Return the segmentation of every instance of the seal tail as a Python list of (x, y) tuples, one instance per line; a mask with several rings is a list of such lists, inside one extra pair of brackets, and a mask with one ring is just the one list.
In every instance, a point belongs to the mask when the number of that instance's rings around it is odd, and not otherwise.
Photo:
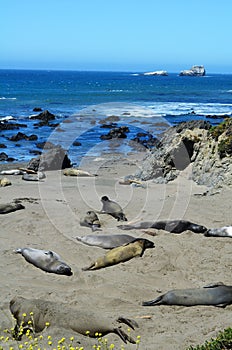
[(161, 302), (163, 297), (164, 296), (160, 296), (155, 299), (148, 301), (146, 301), (142, 302), (142, 306), (150, 306), (159, 305), (163, 303)]
[(133, 344), (136, 344), (136, 341), (122, 330), (123, 329), (118, 328), (116, 328), (112, 331), (116, 334), (122, 339), (124, 343), (127, 343), (127, 341)]

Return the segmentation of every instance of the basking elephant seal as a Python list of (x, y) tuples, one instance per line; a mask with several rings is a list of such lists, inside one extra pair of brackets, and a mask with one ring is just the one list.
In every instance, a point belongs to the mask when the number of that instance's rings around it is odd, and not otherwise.
[(99, 219), (97, 215), (94, 211), (87, 211), (85, 217), (80, 220), (80, 224), (81, 226), (85, 226), (91, 228), (93, 232), (94, 231), (98, 230), (101, 226)]
[(204, 234), (204, 236), (209, 237), (207, 236), (224, 237), (232, 237), (232, 226), (225, 226), (220, 228), (208, 229)]
[(0, 175), (1, 174), (2, 175), (22, 175), (23, 173), (23, 171), (19, 169), (8, 169), (10, 170), (5, 170), (1, 171)]
[(92, 246), (97, 246), (106, 249), (112, 249), (116, 247), (122, 246), (122, 245), (130, 243), (135, 240), (135, 237), (129, 235), (121, 234), (109, 234), (97, 235), (91, 234), (93, 235), (81, 236), (76, 236), (75, 238), (79, 241), (87, 245)]
[(141, 304), (144, 306), (167, 305), (193, 306), (198, 305), (210, 305), (220, 307), (225, 307), (232, 303), (232, 286), (228, 286), (221, 283), (216, 283), (202, 288), (190, 289), (179, 289), (170, 291), (160, 296), (155, 299), (150, 301), (146, 301)]
[(16, 211), (17, 210), (25, 209), (25, 208), (22, 204), (18, 203), (9, 203), (5, 204), (0, 204), (0, 214), (5, 214)]
[(7, 178), (5, 177), (1, 179), (0, 180), (0, 186), (3, 187), (10, 186), (11, 185), (11, 181)]
[(134, 257), (138, 256), (142, 257), (144, 253), (145, 249), (154, 247), (154, 243), (146, 239), (138, 238), (139, 239), (134, 239), (132, 242), (122, 246), (117, 247), (111, 250), (104, 256), (100, 257), (88, 267), (84, 268), (81, 269), (85, 271), (90, 270), (95, 270), (110, 266), (121, 263), (121, 262), (125, 262), (133, 258)]
[(161, 220), (163, 221), (158, 221), (154, 222), (150, 221), (140, 222), (130, 225), (122, 225), (116, 226), (119, 228), (123, 230), (142, 229), (154, 228), (160, 230), (160, 229), (165, 230), (172, 233), (181, 233), (187, 230), (189, 230), (196, 233), (203, 233), (207, 231), (207, 228), (201, 225), (185, 220)]
[(138, 326), (136, 322), (132, 320), (123, 317), (119, 317), (115, 322), (111, 323), (111, 321), (100, 314), (98, 315), (93, 313), (90, 306), (90, 311), (82, 310), (72, 307), (67, 304), (57, 303), (39, 299), (27, 299), (20, 296), (15, 296), (10, 302), (10, 310), (17, 322), (15, 329), (15, 338), (20, 340), (20, 327), (22, 327), (25, 334), (28, 328), (37, 333), (43, 331), (48, 321), (50, 325), (49, 327), (57, 327), (71, 330), (83, 335), (87, 335), (88, 330), (88, 336), (92, 337), (96, 337), (96, 333), (100, 333), (104, 336), (109, 333), (114, 333), (120, 337), (125, 343), (129, 342), (135, 344), (135, 341), (126, 333), (116, 325), (116, 322), (124, 323), (133, 329)]
[(97, 175), (93, 174), (92, 174), (86, 171), (80, 169), (74, 168), (68, 168), (64, 170), (63, 173), (65, 176), (69, 176), (86, 177), (93, 177)]
[(23, 180), (28, 181), (39, 181), (45, 178), (46, 178), (46, 174), (43, 172), (38, 172), (37, 174), (33, 174), (23, 173), (22, 178)]
[(24, 257), (26, 261), (30, 263), (44, 271), (50, 273), (55, 273), (55, 274), (71, 276), (73, 274), (70, 267), (64, 262), (63, 262), (58, 254), (52, 251), (41, 250), (32, 248), (18, 248), (13, 252), (21, 254)]
[(106, 213), (112, 216), (119, 221), (127, 221), (127, 219), (120, 205), (117, 203), (111, 200), (106, 196), (101, 197), (101, 201), (103, 205), (101, 212), (104, 213)]

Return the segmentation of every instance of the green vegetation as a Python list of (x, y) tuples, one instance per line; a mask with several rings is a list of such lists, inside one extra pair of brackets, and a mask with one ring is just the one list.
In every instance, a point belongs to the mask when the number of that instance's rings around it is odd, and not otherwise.
[(209, 132), (217, 142), (220, 135), (224, 134), (224, 138), (219, 141), (218, 146), (218, 151), (220, 158), (222, 158), (226, 156), (231, 156), (232, 154), (232, 118), (226, 118), (223, 122), (216, 126), (211, 128)]
[[(76, 346), (79, 340), (72, 337), (68, 338), (62, 337), (59, 341), (54, 341), (51, 335), (46, 336), (46, 337), (41, 334), (36, 336), (33, 330), (33, 312), (30, 313), (31, 319), (26, 324), (23, 321), (20, 326), (16, 326), (10, 329), (6, 329), (2, 331), (2, 334), (0, 334), (0, 350), (20, 350), (18, 349), (27, 350), (49, 350), (47, 349), (56, 350), (90, 350), (89, 348), (87, 349), (80, 345)], [(115, 344), (109, 344), (107, 338), (102, 338), (102, 336), (99, 332), (95, 334), (97, 344), (93, 345), (90, 349), (93, 350), (126, 350), (126, 345), (121, 344), (120, 348), (116, 349)], [(137, 336), (136, 344), (134, 350), (138, 350), (140, 342), (140, 336)], [(45, 329), (49, 328), (49, 324), (47, 321)], [(86, 330), (86, 337), (90, 333)], [(25, 318), (27, 314), (23, 314), (23, 318)], [(128, 327), (128, 333), (130, 333), (130, 329)]]
[(212, 338), (210, 341), (206, 341), (203, 345), (199, 345), (195, 347), (191, 347), (186, 350), (231, 350), (232, 348), (232, 328), (227, 328), (223, 331), (219, 332), (218, 336), (216, 338)]

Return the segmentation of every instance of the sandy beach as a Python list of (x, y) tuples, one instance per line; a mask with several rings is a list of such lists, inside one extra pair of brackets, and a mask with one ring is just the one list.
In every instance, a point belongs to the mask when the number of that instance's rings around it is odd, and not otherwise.
[[(2, 280), (0, 297), (1, 313), (0, 328), (12, 327), (12, 318), (9, 308), (9, 301), (16, 295), (61, 303), (92, 313), (96, 312), (112, 321), (121, 316), (135, 319), (140, 327), (131, 333), (132, 337), (142, 336), (138, 349), (145, 350), (183, 350), (190, 346), (200, 344), (214, 336), (221, 330), (231, 325), (231, 305), (224, 309), (211, 306), (195, 306), (191, 307), (171, 306), (163, 306), (143, 307), (142, 301), (149, 300), (172, 289), (201, 287), (219, 281), (231, 285), (231, 238), (208, 238), (203, 235), (187, 231), (181, 234), (174, 234), (159, 230), (154, 230), (154, 237), (141, 230), (127, 231), (134, 236), (146, 238), (154, 242), (156, 248), (146, 250), (143, 257), (138, 257), (124, 263), (94, 271), (82, 271), (82, 268), (106, 253), (105, 249), (84, 245), (72, 237), (92, 234), (89, 228), (80, 226), (80, 218), (89, 210), (102, 210), (100, 199), (104, 194), (121, 205), (129, 221), (141, 220), (186, 219), (210, 228), (231, 225), (231, 189), (225, 188), (211, 196), (204, 196), (207, 187), (197, 185), (190, 180), (191, 174), (190, 165), (179, 178), (167, 184), (156, 184), (151, 181), (145, 182), (145, 188), (119, 184), (125, 175), (134, 174), (141, 164), (142, 154), (133, 154), (125, 156), (119, 154), (95, 159), (85, 157), (81, 165), (82, 169), (99, 175), (95, 177), (65, 177), (61, 171), (46, 171), (46, 179), (39, 182), (22, 181), (21, 176), (7, 176), (12, 182), (11, 186), (1, 188), (1, 204), (8, 203), (18, 199), (24, 205), (25, 209), (1, 216), (1, 246), (0, 263)], [(14, 250), (21, 247), (29, 247), (56, 251), (72, 269), (73, 275), (69, 277), (46, 273), (30, 264), (19, 254), (14, 254)], [(79, 342), (87, 349), (91, 349), (96, 341), (68, 330), (49, 327), (43, 334), (53, 336), (54, 343), (62, 337), (75, 337), (74, 346), (79, 346)], [(99, 234), (126, 233), (116, 227), (119, 223), (109, 215), (99, 214), (102, 230)], [(122, 340), (114, 334), (108, 334), (108, 341), (115, 344), (115, 349), (121, 349)], [(124, 349), (136, 349), (136, 345), (127, 344)], [(8, 345), (0, 344), (7, 350)], [(6, 169), (7, 165), (0, 167)]]

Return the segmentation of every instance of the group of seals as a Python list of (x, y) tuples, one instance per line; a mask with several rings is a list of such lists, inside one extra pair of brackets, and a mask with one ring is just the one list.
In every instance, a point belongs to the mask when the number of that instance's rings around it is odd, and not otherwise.
[(61, 275), (71, 276), (73, 274), (70, 267), (64, 262), (63, 262), (58, 254), (54, 252), (49, 250), (49, 251), (31, 248), (18, 248), (13, 252), (21, 254), (24, 257), (26, 261), (30, 263), (44, 271), (49, 273), (53, 273)]
[[(41, 332), (46, 327), (46, 323), (49, 322), (50, 327), (58, 327), (71, 330), (83, 335), (87, 335), (86, 333), (88, 330), (88, 336), (92, 337), (96, 337), (96, 333), (101, 333), (103, 336), (110, 333), (114, 333), (120, 337), (125, 343), (129, 342), (135, 344), (135, 340), (108, 319), (101, 315), (96, 315), (91, 310), (91, 313), (71, 307), (68, 304), (56, 303), (44, 300), (36, 299), (27, 299), (23, 297), (17, 296), (10, 301), (10, 310), (17, 322), (15, 329), (15, 339), (19, 335), (20, 327), (23, 327), (23, 331), (25, 334), (29, 327), (33, 332)], [(133, 329), (139, 325), (134, 321), (120, 316), (115, 322), (124, 323)]]
[(119, 221), (127, 221), (127, 219), (120, 205), (114, 201), (110, 200), (107, 196), (103, 196), (101, 199), (102, 204), (103, 204), (102, 208), (101, 213), (106, 213), (112, 216)]
[(161, 220), (163, 221), (158, 221), (154, 222), (150, 221), (140, 222), (134, 224), (126, 225), (118, 225), (118, 229), (119, 228), (123, 230), (142, 229), (154, 228), (160, 230), (160, 229), (173, 233), (181, 233), (187, 230), (189, 230), (196, 233), (203, 233), (207, 231), (207, 228), (201, 225), (199, 225), (190, 221), (184, 220)]
[(139, 239), (134, 239), (132, 242), (122, 246), (117, 247), (113, 249), (112, 249), (103, 256), (98, 258), (95, 262), (91, 263), (90, 266), (86, 267), (81, 269), (85, 271), (90, 270), (95, 270), (121, 263), (121, 262), (125, 262), (133, 258), (134, 257), (138, 256), (142, 257), (146, 249), (154, 247), (154, 243), (146, 239), (138, 238)]
[(232, 286), (228, 286), (221, 283), (217, 283), (210, 285), (203, 287), (205, 288), (185, 289), (180, 289), (172, 290), (150, 301), (145, 301), (141, 304), (144, 306), (167, 305), (194, 306), (197, 305), (210, 305), (220, 307), (225, 307), (228, 305), (232, 304)]

